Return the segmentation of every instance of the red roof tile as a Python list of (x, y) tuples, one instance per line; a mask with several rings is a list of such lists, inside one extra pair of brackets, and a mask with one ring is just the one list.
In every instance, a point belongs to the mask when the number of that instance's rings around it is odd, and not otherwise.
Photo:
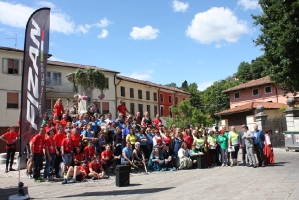
[(222, 93), (227, 93), (229, 92), (238, 90), (252, 87), (268, 84), (273, 83), (270, 79), (270, 77), (268, 76), (264, 77), (259, 79), (253, 80), (243, 84), (230, 88), (226, 90), (222, 91)]
[(264, 109), (278, 109), (284, 106), (287, 106), (287, 104), (278, 103), (268, 102), (251, 102), (231, 109), (225, 110), (215, 114), (216, 115), (226, 115), (241, 112), (249, 111), (258, 108), (256, 107), (260, 105), (264, 106)]

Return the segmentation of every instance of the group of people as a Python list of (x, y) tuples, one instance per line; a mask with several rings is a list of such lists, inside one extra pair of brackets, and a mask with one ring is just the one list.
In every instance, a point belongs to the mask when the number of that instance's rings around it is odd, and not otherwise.
[[(129, 165), (134, 170), (143, 169), (157, 171), (169, 171), (196, 168), (199, 159), (205, 158), (205, 167), (226, 166), (237, 166), (238, 149), (242, 149), (242, 155), (243, 165), (251, 167), (263, 167), (267, 164), (274, 163), (274, 156), (269, 134), (269, 131), (263, 132), (254, 124), (254, 131), (249, 131), (246, 125), (242, 126), (243, 130), (238, 132), (233, 125), (228, 132), (225, 125), (220, 131), (216, 126), (213, 131), (205, 128), (203, 124), (199, 127), (190, 128), (187, 124), (182, 130), (174, 125), (168, 128), (162, 125), (162, 122), (158, 114), (152, 121), (147, 111), (142, 114), (138, 111), (135, 116), (130, 114), (126, 116), (127, 110), (123, 104), (118, 107), (119, 113), (116, 120), (112, 118), (112, 114), (108, 113), (106, 118), (104, 114), (86, 114), (70, 116), (69, 111), (64, 109), (60, 99), (58, 99), (54, 107), (53, 117), (45, 115), (38, 134), (32, 136), (26, 148), (27, 160), (27, 178), (33, 178), (36, 182), (53, 180), (54, 177), (63, 179), (63, 184), (81, 181), (89, 177), (93, 179), (105, 179), (109, 177), (107, 173), (113, 173), (117, 165)], [(14, 133), (14, 126), (0, 138), (7, 143), (7, 151), (6, 172), (13, 170), (12, 165), (18, 134)], [(43, 177), (41, 177), (41, 171), (44, 167)], [(258, 161), (256, 161), (254, 153), (255, 151)], [(45, 166), (42, 165), (45, 160)], [(8, 171), (9, 162), (10, 166)]]

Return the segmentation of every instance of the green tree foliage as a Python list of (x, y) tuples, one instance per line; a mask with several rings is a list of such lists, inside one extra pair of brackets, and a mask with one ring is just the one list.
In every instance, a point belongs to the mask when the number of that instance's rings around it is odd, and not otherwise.
[[(171, 109), (172, 113), (176, 116), (175, 121), (176, 126), (182, 128), (186, 126), (187, 125), (199, 126), (202, 123), (206, 124), (208, 123), (207, 116), (198, 109), (195, 107), (191, 105), (190, 99), (187, 99), (179, 103), (177, 107), (172, 107)], [(168, 123), (171, 124), (172, 122)]]
[(269, 73), (271, 80), (278, 84), (279, 86), (285, 93), (290, 92), (294, 93), (299, 90), (299, 24), (299, 0), (259, 0), (259, 3), (263, 11), (260, 15), (253, 16), (255, 26), (261, 26), (260, 30), (262, 32), (254, 42), (257, 45), (263, 46), (264, 54), (265, 58), (271, 63), (267, 70)]
[(182, 83), (181, 88), (183, 90), (187, 90), (188, 86), (188, 82), (186, 80)]
[(236, 75), (239, 80), (243, 82), (247, 82), (248, 80), (252, 80), (251, 70), (251, 66), (248, 62), (244, 62), (244, 61), (240, 63), (238, 67), (238, 71), (237, 71)]
[(177, 88), (179, 87), (175, 84), (177, 83), (171, 82), (173, 83), (165, 84), (165, 86), (167, 86)]
[(251, 71), (252, 79), (257, 79), (267, 76), (267, 72), (266, 71), (269, 66), (269, 62), (262, 56), (259, 57), (254, 60), (252, 60), (251, 65)]
[(201, 106), (200, 106), (202, 111), (205, 115), (209, 116), (213, 119), (218, 119), (218, 117), (214, 115), (216, 113), (226, 109), (229, 109), (230, 102), (230, 98), (227, 94), (223, 94), (222, 91), (235, 86), (239, 84), (240, 83), (239, 81), (225, 80), (221, 80), (213, 83), (212, 85), (207, 88), (200, 94)]

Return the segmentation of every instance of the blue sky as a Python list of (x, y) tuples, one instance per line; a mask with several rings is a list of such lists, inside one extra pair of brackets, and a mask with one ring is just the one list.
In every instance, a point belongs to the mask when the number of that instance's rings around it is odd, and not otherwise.
[(256, 47), (252, 41), (260, 34), (259, 27), (254, 27), (251, 14), (258, 15), (262, 12), (256, 0), (211, 0), (207, 1), (201, 0), (129, 0), (125, 1), (107, 0), (78, 1), (68, 0), (61, 0), (45, 1), (31, 0), (19, 1), (0, 1), (0, 46), (15, 47), (15, 40), (6, 38), (13, 38), (17, 35), (17, 48), (22, 49), (24, 45), (24, 34), (27, 21), (32, 12), (36, 9), (43, 7), (51, 7), (50, 44), (49, 52), (53, 55), (52, 60), (91, 65), (117, 71), (123, 75), (138, 79), (151, 81), (160, 84), (175, 82), (179, 87), (185, 79), (190, 83), (194, 82), (198, 84), (198, 89), (202, 90), (216, 81), (224, 78), (235, 73), (240, 62), (245, 61), (249, 62), (262, 54), (260, 47)]

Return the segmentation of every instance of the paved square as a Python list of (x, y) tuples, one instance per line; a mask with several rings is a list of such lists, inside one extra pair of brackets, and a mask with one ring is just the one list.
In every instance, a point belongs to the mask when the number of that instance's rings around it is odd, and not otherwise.
[[(24, 178), (25, 170), (21, 171), (21, 180), (28, 189), (30, 197), (36, 199), (131, 199), (227, 199), (299, 199), (299, 152), (287, 152), (283, 149), (276, 148), (274, 151), (276, 164), (262, 168), (252, 168), (240, 166), (234, 167), (220, 167), (205, 169), (196, 169), (172, 172), (155, 172), (148, 175), (142, 174), (132, 174), (130, 178), (131, 187), (115, 187), (115, 176), (111, 176), (108, 180), (101, 180), (94, 182), (69, 184), (63, 185), (59, 182), (50, 182), (36, 183), (31, 179)], [(0, 199), (8, 199), (9, 196), (18, 192), (15, 188), (18, 181), (17, 176), (17, 172), (4, 173), (4, 165), (0, 173)]]

